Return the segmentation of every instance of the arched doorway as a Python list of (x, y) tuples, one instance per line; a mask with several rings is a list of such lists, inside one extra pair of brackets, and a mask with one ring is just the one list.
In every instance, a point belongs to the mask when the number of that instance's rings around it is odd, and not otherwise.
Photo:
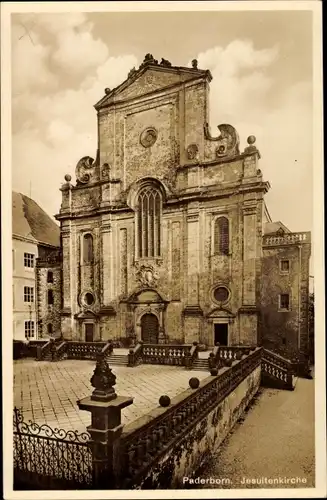
[(158, 344), (159, 326), (158, 318), (153, 314), (144, 314), (141, 319), (141, 337), (144, 343), (154, 344)]

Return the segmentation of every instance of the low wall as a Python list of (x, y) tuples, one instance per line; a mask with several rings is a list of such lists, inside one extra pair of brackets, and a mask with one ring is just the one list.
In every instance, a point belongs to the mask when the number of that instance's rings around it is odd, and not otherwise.
[(192, 477), (200, 467), (210, 460), (213, 454), (217, 452), (221, 444), (253, 398), (259, 389), (261, 376), (261, 365), (259, 365), (224, 399), (215, 408), (196, 424), (190, 432), (180, 440), (161, 457), (138, 485), (137, 489), (167, 489), (183, 487), (183, 477)]

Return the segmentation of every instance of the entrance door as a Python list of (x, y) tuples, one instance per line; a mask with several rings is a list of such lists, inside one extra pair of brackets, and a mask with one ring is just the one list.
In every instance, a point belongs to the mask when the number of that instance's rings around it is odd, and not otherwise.
[(85, 338), (86, 342), (93, 342), (94, 334), (94, 324), (92, 323), (85, 323)]
[(218, 343), (223, 346), (227, 346), (228, 344), (228, 325), (227, 323), (225, 324), (214, 324), (214, 344)]
[(144, 343), (158, 344), (159, 325), (157, 317), (153, 314), (144, 314), (141, 319), (141, 336)]

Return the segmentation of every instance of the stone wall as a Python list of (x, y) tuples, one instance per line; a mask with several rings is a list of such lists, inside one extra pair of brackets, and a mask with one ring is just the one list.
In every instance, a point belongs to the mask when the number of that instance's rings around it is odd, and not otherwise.
[(156, 464), (140, 482), (137, 487), (141, 489), (173, 489), (183, 488), (183, 477), (193, 477), (199, 468), (212, 459), (212, 456), (218, 452), (219, 448), (224, 440), (253, 398), (259, 389), (261, 374), (261, 367), (259, 366), (245, 379), (240, 383), (236, 390), (231, 393), (213, 410), (193, 427), (182, 440), (177, 441), (156, 463)]
[[(36, 269), (37, 295), (38, 338), (48, 338), (50, 336), (60, 337), (61, 333), (61, 319), (60, 315), (61, 309), (61, 270), (60, 265), (52, 266), (48, 264), (43, 264), (42, 266), (38, 265)], [(48, 305), (48, 291), (52, 289), (53, 295), (53, 305)], [(52, 273), (53, 279), (52, 283), (48, 282), (48, 272)], [(48, 332), (50, 327), (53, 331)]]
[[(307, 352), (308, 348), (308, 313), (309, 291), (309, 270), (310, 244), (298, 244), (264, 246), (263, 250), (262, 271), (263, 275), (262, 286), (261, 312), (262, 324), (262, 342), (264, 346), (287, 357), (292, 357), (300, 351)], [(282, 311), (279, 307), (279, 294), (288, 293), (290, 297), (290, 311)], [(289, 260), (289, 272), (281, 272), (281, 260)]]

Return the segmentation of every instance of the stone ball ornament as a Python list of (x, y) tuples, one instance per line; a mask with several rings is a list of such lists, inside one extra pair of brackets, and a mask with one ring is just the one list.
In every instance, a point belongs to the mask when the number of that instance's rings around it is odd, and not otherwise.
[(250, 145), (253, 145), (256, 141), (256, 137), (254, 135), (250, 135), (247, 139), (247, 143)]
[(193, 389), (197, 389), (199, 387), (200, 383), (199, 379), (195, 377), (192, 377), (189, 381), (189, 386)]
[(218, 369), (216, 368), (212, 368), (210, 371), (211, 376), (217, 376), (218, 374)]
[(170, 405), (171, 401), (170, 397), (166, 395), (162, 395), (159, 399), (159, 402), (160, 406), (164, 407), (168, 407)]
[(72, 178), (70, 174), (66, 174), (64, 177), (65, 181), (69, 183), (70, 182)]

